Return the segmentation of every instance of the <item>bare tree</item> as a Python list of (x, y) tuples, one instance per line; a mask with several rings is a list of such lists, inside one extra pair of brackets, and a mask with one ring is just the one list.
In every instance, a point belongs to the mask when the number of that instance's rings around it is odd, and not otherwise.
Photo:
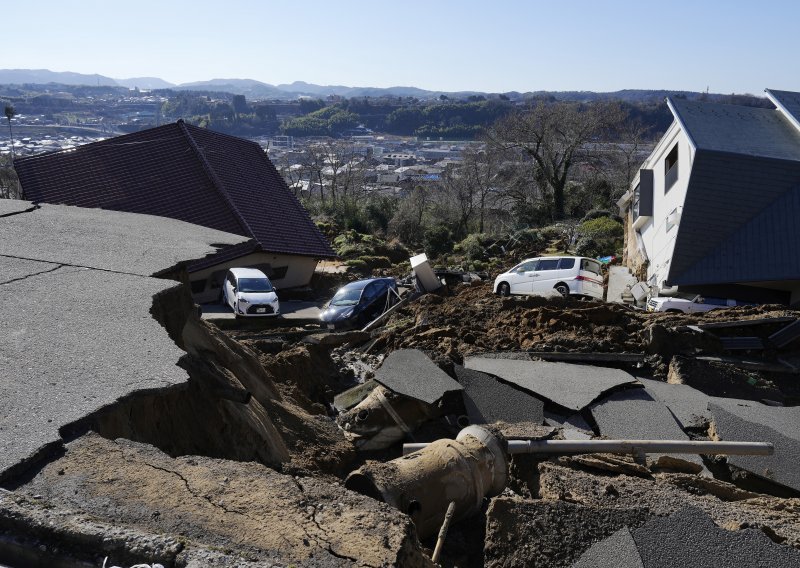
[(443, 174), (441, 184), (446, 206), (455, 225), (455, 234), (461, 237), (465, 236), (473, 226), (477, 216), (477, 231), (483, 233), (485, 229), (486, 212), (489, 206), (490, 196), (497, 183), (497, 176), (500, 165), (500, 156), (492, 149), (480, 150), (474, 147), (468, 147), (463, 154), (463, 162), (459, 167), (448, 170)]
[(327, 188), (329, 197), (333, 202), (351, 197), (358, 197), (365, 192), (364, 183), (366, 164), (363, 156), (355, 145), (345, 142), (331, 141), (309, 145), (303, 165), (306, 167), (306, 174), (310, 180), (320, 185), (321, 198), (324, 202), (324, 188)]
[(553, 218), (562, 219), (565, 214), (565, 191), (571, 170), (582, 153), (592, 151), (583, 147), (594, 141), (608, 129), (622, 121), (623, 114), (618, 105), (606, 103), (583, 105), (577, 103), (540, 101), (524, 111), (513, 114), (500, 120), (488, 131), (488, 138), (492, 146), (502, 150), (521, 153), (530, 160), (533, 176), (539, 186), (550, 192), (553, 202)]

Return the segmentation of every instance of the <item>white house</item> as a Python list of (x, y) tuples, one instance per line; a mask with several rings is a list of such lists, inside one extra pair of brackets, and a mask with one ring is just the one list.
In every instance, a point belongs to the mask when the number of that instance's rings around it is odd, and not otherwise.
[(666, 100), (675, 120), (642, 166), (631, 187), (619, 204), (627, 219), (625, 262), (635, 276), (648, 285), (652, 295), (672, 295), (678, 291), (756, 302), (800, 303), (800, 120), (800, 93), (766, 90), (767, 96), (776, 109), (670, 99)]

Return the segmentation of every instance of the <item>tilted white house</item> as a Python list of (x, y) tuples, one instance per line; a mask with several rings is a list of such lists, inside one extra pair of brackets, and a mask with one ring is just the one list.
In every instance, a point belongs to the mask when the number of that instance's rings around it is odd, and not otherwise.
[(800, 302), (800, 93), (767, 89), (767, 96), (777, 108), (773, 109), (675, 99), (667, 99), (674, 121), (642, 166), (630, 189), (619, 203), (627, 219), (625, 263), (638, 278), (649, 286), (651, 295), (669, 295), (679, 291), (750, 302), (773, 302), (789, 304)]

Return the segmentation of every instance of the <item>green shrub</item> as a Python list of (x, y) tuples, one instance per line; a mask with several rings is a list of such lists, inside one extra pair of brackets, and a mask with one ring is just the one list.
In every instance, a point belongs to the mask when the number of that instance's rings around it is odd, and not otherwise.
[(453, 249), (456, 253), (461, 254), (467, 258), (465, 259), (472, 261), (485, 258), (487, 256), (484, 242), (487, 237), (485, 234), (474, 233), (469, 235), (464, 239), (455, 245)]
[(624, 229), (622, 223), (610, 217), (599, 217), (583, 222), (578, 228), (578, 239), (575, 248), (576, 254), (583, 256), (595, 256), (620, 253), (623, 246)]
[(453, 245), (452, 234), (449, 228), (445, 225), (440, 224), (426, 230), (424, 236), (424, 245), (426, 254), (431, 258), (440, 256), (451, 250)]

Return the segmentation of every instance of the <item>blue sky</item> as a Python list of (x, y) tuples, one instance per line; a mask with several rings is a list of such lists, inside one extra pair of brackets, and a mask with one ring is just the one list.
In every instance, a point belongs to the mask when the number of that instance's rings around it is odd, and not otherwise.
[(399, 85), (446, 91), (473, 90), (490, 92), (548, 90), (610, 91), (629, 88), (761, 93), (765, 87), (800, 91), (800, 41), (796, 23), (800, 20), (800, 1), (674, 0), (664, 2), (597, 0), (528, 1), (452, 0), (351, 0), (212, 1), (157, 0), (39, 0), (13, 3), (3, 9), (2, 68), (34, 68), (100, 74), (116, 78), (155, 76), (174, 83), (220, 78), (250, 78), (277, 85), (299, 80), (320, 84), (386, 87)]

